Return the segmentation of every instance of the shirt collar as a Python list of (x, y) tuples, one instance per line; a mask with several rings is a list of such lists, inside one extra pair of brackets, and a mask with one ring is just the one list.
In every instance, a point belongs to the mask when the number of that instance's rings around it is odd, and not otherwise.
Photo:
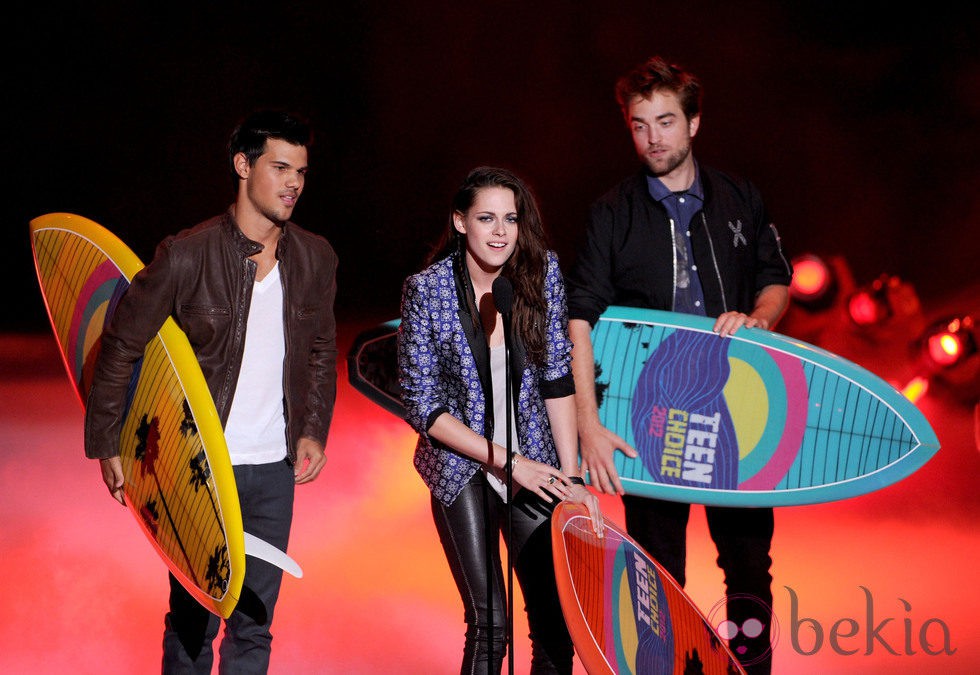
[[(654, 199), (661, 202), (668, 197), (674, 196), (675, 193), (668, 189), (660, 179), (647, 173), (646, 176), (649, 192)], [(695, 178), (691, 185), (686, 191), (687, 194), (697, 198), (703, 202), (704, 198), (703, 187), (701, 182), (699, 166), (695, 160)]]

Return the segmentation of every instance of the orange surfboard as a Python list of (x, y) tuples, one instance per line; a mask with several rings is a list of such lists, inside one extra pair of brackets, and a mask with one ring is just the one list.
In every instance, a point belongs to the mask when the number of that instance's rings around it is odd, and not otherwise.
[(604, 538), (595, 536), (586, 506), (564, 502), (556, 508), (552, 518), (553, 553), (557, 583), (562, 609), (579, 658), (590, 675), (656, 675), (694, 672), (709, 675), (727, 675), (744, 672), (732, 653), (711, 626), (707, 619), (671, 576), (619, 527), (605, 518)]

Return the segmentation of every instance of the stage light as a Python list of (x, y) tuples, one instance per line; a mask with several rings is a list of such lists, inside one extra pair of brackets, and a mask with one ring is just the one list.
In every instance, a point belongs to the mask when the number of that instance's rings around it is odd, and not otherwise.
[(902, 394), (913, 403), (917, 403), (926, 393), (929, 387), (929, 380), (921, 376), (916, 376), (901, 389)]
[(883, 323), (893, 316), (893, 311), (889, 298), (889, 290), (898, 287), (901, 283), (898, 277), (883, 274), (873, 282), (857, 290), (849, 297), (847, 305), (848, 314), (853, 322), (859, 326), (865, 327)]
[(975, 325), (972, 317), (966, 316), (940, 320), (930, 326), (920, 339), (920, 346), (923, 358), (934, 369), (950, 369), (961, 363), (977, 352), (977, 340), (974, 333)]
[(789, 290), (791, 298), (798, 303), (805, 306), (815, 308), (828, 305), (832, 302), (836, 293), (836, 285), (835, 276), (826, 262), (821, 258), (812, 254), (804, 254), (792, 260), (793, 276)]

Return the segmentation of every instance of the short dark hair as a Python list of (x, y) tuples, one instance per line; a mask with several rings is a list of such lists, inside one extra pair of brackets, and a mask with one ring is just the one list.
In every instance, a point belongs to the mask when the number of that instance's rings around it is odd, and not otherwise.
[(230, 137), (228, 147), (229, 170), (236, 185), (239, 179), (235, 166), (234, 158), (239, 153), (244, 153), (250, 166), (264, 153), (267, 139), (279, 139), (298, 146), (311, 147), (313, 140), (311, 128), (308, 122), (297, 114), (278, 110), (263, 110), (251, 113), (235, 128)]
[(701, 113), (702, 90), (701, 84), (697, 77), (675, 64), (671, 64), (661, 57), (653, 56), (635, 67), (617, 81), (615, 89), (617, 101), (625, 117), (630, 104), (636, 97), (649, 98), (654, 91), (666, 90), (675, 94), (688, 121)]

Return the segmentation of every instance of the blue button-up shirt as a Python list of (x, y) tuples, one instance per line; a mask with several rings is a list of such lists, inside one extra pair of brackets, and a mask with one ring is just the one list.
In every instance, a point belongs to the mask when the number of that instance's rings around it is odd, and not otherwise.
[(673, 311), (706, 316), (704, 297), (699, 275), (690, 240), (690, 228), (693, 217), (703, 208), (704, 196), (699, 173), (695, 164), (695, 178), (691, 186), (685, 191), (671, 192), (658, 177), (647, 176), (648, 189), (652, 197), (665, 208), (674, 225), (673, 230), (677, 264), (675, 269), (674, 300)]

